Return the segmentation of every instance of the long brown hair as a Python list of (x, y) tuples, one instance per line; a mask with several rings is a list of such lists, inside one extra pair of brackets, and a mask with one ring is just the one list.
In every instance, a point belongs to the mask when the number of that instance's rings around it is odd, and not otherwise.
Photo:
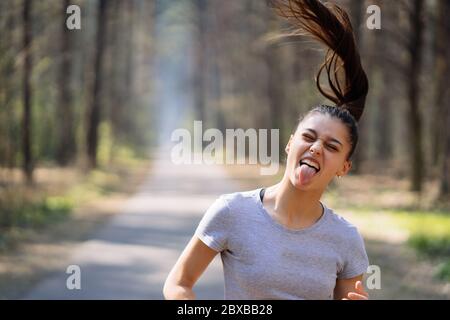
[[(362, 115), (369, 86), (366, 74), (362, 67), (360, 56), (356, 45), (350, 20), (346, 12), (336, 4), (327, 3), (323, 4), (317, 0), (268, 0), (269, 6), (275, 9), (277, 14), (289, 20), (296, 29), (296, 34), (311, 36), (328, 47), (324, 62), (320, 67), (316, 77), (316, 84), (320, 93), (340, 107), (347, 109), (357, 122)], [(324, 87), (319, 80), (324, 69), (326, 71), (329, 89)]]

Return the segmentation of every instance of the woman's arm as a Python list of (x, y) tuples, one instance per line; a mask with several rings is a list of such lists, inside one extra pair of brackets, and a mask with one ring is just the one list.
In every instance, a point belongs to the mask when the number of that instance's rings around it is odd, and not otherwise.
[(363, 275), (358, 276), (353, 278), (347, 279), (336, 279), (336, 285), (334, 291), (334, 300), (367, 300), (369, 296), (364, 290), (362, 283)]
[(165, 282), (163, 292), (165, 299), (172, 300), (190, 300), (195, 299), (195, 294), (192, 289), (194, 285), (199, 278), (218, 252), (210, 248), (201, 241), (197, 236), (193, 236), (169, 274)]

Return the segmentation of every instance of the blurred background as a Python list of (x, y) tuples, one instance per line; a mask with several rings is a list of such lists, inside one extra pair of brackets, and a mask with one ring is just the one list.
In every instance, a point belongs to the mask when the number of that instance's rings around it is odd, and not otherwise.
[[(192, 234), (204, 211), (220, 193), (247, 190), (276, 183), (283, 176), (284, 148), (301, 115), (318, 103), (327, 103), (315, 87), (314, 77), (324, 57), (324, 49), (311, 40), (292, 36), (278, 37), (290, 27), (261, 0), (6, 0), (0, 2), (0, 299), (36, 298), (162, 298), (162, 283)], [(355, 37), (370, 84), (365, 112), (360, 122), (360, 137), (351, 174), (331, 184), (323, 201), (358, 227), (364, 236), (371, 264), (381, 267), (382, 288), (368, 291), (372, 297), (382, 299), (450, 299), (450, 293), (450, 89), (450, 0), (340, 0), (334, 1), (346, 9), (353, 23)], [(204, 128), (280, 129), (280, 170), (275, 176), (260, 176), (259, 165), (175, 166), (167, 152), (171, 145), (171, 134), (175, 128), (192, 129), (194, 120), (201, 120)], [(220, 266), (216, 260), (199, 285), (199, 298), (220, 298), (223, 294)], [(81, 265), (83, 290), (66, 289), (66, 267), (71, 264)], [(381, 29), (368, 29), (366, 22), (374, 13), (366, 13), (369, 5), (377, 5), (381, 10)], [(71, 4), (80, 8), (80, 29), (69, 30), (66, 23), (74, 16), (66, 11)]]

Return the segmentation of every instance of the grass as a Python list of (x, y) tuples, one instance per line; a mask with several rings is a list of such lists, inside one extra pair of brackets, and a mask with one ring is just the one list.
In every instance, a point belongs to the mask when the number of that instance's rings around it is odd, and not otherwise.
[(4, 181), (0, 189), (0, 252), (13, 248), (17, 243), (27, 238), (27, 234), (63, 220), (68, 217), (77, 206), (85, 204), (100, 198), (128, 188), (122, 184), (131, 172), (145, 163), (146, 159), (138, 157), (124, 146), (117, 146), (116, 155), (113, 161), (102, 156), (98, 169), (93, 170), (86, 174), (77, 168), (69, 168), (63, 169), (55, 167), (39, 168), (35, 171), (36, 183), (34, 187), (28, 187), (21, 180), (21, 175), (14, 172), (9, 175), (12, 179)]
[(439, 269), (439, 270), (436, 275), (440, 280), (449, 281), (450, 283), (450, 259), (447, 260), (447, 261), (440, 264)]
[(436, 277), (445, 281), (450, 281), (450, 215), (445, 215), (441, 214), (421, 212), (420, 215), (417, 215), (404, 220), (404, 224), (406, 224), (409, 229), (411, 234), (408, 240), (408, 244), (414, 248), (418, 253), (431, 259), (442, 262), (438, 263)]
[(419, 196), (408, 190), (408, 182), (405, 178), (396, 180), (368, 175), (359, 177), (347, 177), (343, 184), (336, 184), (332, 186), (326, 196), (332, 206), (353, 212), (352, 218), (360, 224), (366, 233), (377, 233), (383, 237), (387, 237), (396, 234), (401, 238), (406, 235), (406, 243), (416, 251), (419, 255), (432, 261), (437, 265), (436, 277), (445, 281), (450, 281), (450, 213), (447, 206), (437, 207), (434, 198), (436, 187), (435, 183), (429, 182), (426, 189), (430, 191)]
[(408, 243), (412, 246), (418, 251), (422, 253), (433, 257), (440, 256), (450, 256), (450, 237), (446, 236), (447, 237), (440, 237), (430, 236), (422, 234), (415, 234), (410, 237)]
[(10, 205), (8, 208), (2, 208), (2, 213), (0, 223), (0, 252), (5, 250), (14, 246), (17, 241), (26, 235), (21, 231), (28, 229), (39, 230), (51, 223), (55, 223), (64, 219), (69, 215), (72, 210), (74, 205), (72, 201), (64, 197), (52, 196), (44, 197), (40, 199), (29, 202), (20, 201), (19, 205), (17, 195), (13, 206)]
[(420, 256), (428, 259), (437, 264), (436, 278), (446, 281), (450, 281), (450, 214), (446, 213), (431, 211), (379, 210), (365, 209), (359, 207), (354, 209), (349, 209), (354, 213), (351, 219), (357, 223), (363, 233), (378, 232), (381, 238), (386, 238), (395, 233), (407, 235), (406, 243), (416, 251)]
[(395, 210), (385, 212), (384, 214), (390, 217), (390, 221), (396, 228), (400, 228), (405, 230), (409, 233), (408, 244), (417, 250), (421, 254), (431, 257), (445, 256), (450, 258), (450, 215), (439, 212), (427, 211), (402, 211)]
[(38, 228), (44, 226), (47, 221), (57, 221), (62, 219), (69, 214), (73, 207), (73, 202), (64, 197), (59, 197), (49, 196), (36, 203), (28, 204), (23, 206), (21, 211), (17, 214), (13, 215), (14, 219), (12, 225), (23, 227), (29, 227)]

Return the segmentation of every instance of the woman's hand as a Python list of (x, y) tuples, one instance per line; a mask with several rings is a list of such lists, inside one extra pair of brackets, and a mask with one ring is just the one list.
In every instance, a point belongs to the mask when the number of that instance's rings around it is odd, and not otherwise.
[(342, 299), (343, 300), (367, 300), (369, 299), (369, 295), (368, 294), (364, 289), (361, 281), (357, 281), (355, 284), (355, 292), (350, 292), (346, 295), (348, 296)]

